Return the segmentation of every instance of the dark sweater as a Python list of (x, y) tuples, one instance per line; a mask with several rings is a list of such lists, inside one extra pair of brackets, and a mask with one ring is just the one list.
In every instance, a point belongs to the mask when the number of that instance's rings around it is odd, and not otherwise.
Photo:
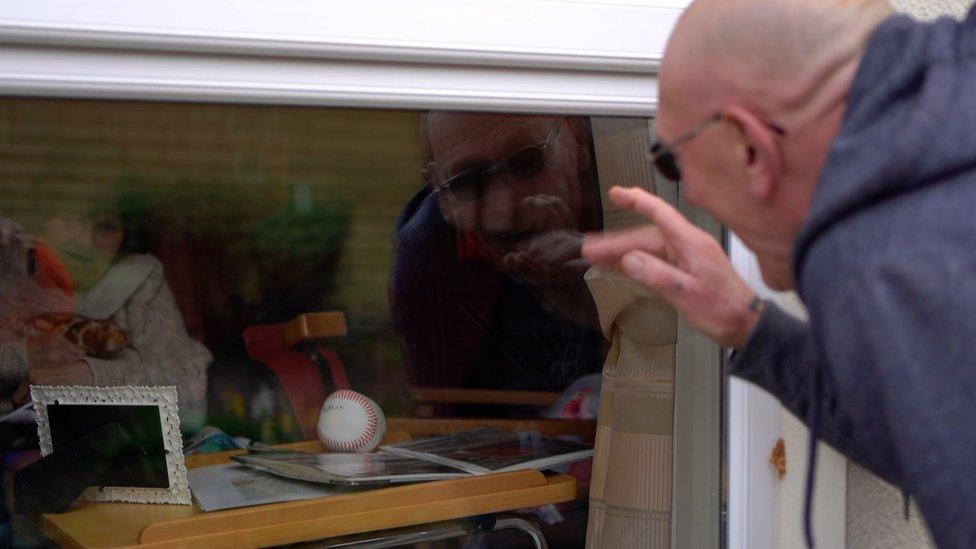
[[(483, 260), (458, 258), (456, 230), (445, 222), (434, 196), (423, 188), (408, 204), (398, 220), (390, 288), (390, 296), (393, 324), (400, 341), (411, 382), (419, 387), (457, 387), (493, 389), (561, 391), (578, 378), (601, 370), (608, 344), (597, 327), (583, 325), (548, 310), (531, 287), (499, 272)], [(583, 289), (577, 297), (582, 306), (593, 307), (592, 298)]]
[(815, 192), (809, 217), (796, 243), (793, 260), (799, 292), (811, 315), (808, 325), (769, 305), (746, 345), (732, 358), (732, 372), (767, 389), (825, 440), (853, 460), (900, 487), (917, 501), (937, 543), (943, 547), (976, 547), (976, 9), (961, 23), (947, 19), (924, 24), (903, 16), (891, 17), (874, 32), (852, 87), (842, 128), (830, 151)]

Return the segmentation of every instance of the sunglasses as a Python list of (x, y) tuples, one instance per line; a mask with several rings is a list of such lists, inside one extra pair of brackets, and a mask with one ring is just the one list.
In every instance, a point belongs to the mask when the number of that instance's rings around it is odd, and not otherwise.
[(546, 151), (556, 140), (561, 132), (563, 125), (560, 121), (549, 133), (544, 141), (519, 150), (498, 163), (485, 167), (478, 167), (470, 169), (453, 176), (439, 184), (434, 184), (433, 193), (443, 192), (456, 201), (469, 203), (479, 201), (484, 197), (486, 190), (501, 174), (506, 173), (518, 181), (527, 181), (539, 175), (546, 168)]
[[(674, 151), (680, 145), (696, 137), (711, 126), (723, 119), (722, 113), (715, 113), (688, 132), (676, 139), (668, 145), (657, 139), (648, 151), (657, 171), (668, 180), (678, 183), (682, 178), (681, 170)], [(786, 134), (785, 129), (777, 124), (761, 119), (768, 127), (781, 136)]]

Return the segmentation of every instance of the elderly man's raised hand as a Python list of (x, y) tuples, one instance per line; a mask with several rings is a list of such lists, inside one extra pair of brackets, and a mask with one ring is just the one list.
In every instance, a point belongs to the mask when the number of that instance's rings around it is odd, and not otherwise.
[(617, 269), (660, 295), (694, 326), (721, 345), (737, 348), (744, 344), (758, 319), (759, 311), (752, 305), (754, 294), (734, 270), (723, 249), (713, 237), (695, 226), (663, 200), (642, 190), (616, 187), (610, 190), (610, 197), (618, 206), (637, 212), (651, 221), (653, 226), (602, 235), (590, 234), (584, 239), (583, 256), (594, 264)]

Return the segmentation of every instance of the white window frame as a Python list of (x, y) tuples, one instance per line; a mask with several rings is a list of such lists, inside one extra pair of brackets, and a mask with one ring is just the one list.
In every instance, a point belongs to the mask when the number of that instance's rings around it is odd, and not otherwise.
[[(769, 548), (780, 546), (780, 492), (777, 477), (769, 461), (770, 452), (781, 435), (781, 406), (770, 394), (743, 380), (730, 377), (727, 391), (729, 492), (728, 505), (728, 548)], [(729, 255), (735, 269), (763, 299), (771, 298), (771, 292), (764, 286), (756, 258), (735, 234), (730, 233), (728, 240)], [(803, 464), (788, 462), (788, 466), (802, 471)]]
[(5, 3), (0, 9), (0, 85), (3, 93), (16, 95), (359, 106), (421, 109), (435, 107), (496, 111), (583, 112), (595, 115), (646, 116), (656, 107), (656, 70), (668, 32), (686, 2), (679, 0), (594, 2), (527, 0), (469, 0), (462, 5), (446, 0), (422, 0), (406, 3), (378, 0), (339, 2), (293, 0), (273, 5), (252, 0), (88, 1), (35, 0)]
[[(560, 113), (652, 117), (657, 107), (657, 73), (667, 37), (689, 0), (468, 0), (462, 4), (448, 0), (324, 2), (320, 0), (293, 0), (274, 4), (252, 0), (143, 0), (135, 3), (122, 0), (32, 0), (28, 2), (5, 2), (0, 9), (0, 96), (17, 96), (225, 102), (414, 109), (445, 108), (460, 110)], [(776, 538), (776, 489), (761, 472), (765, 464), (765, 442), (778, 437), (779, 415), (763, 394), (732, 383), (726, 417), (729, 439), (728, 548), (763, 547)], [(745, 265), (733, 250), (733, 261), (741, 268)]]

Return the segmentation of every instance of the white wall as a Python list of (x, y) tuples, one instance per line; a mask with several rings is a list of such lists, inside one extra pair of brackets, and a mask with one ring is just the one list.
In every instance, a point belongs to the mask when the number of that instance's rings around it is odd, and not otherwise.
[[(768, 518), (753, 513), (749, 514), (748, 532), (741, 532), (743, 526), (731, 531), (730, 547), (755, 548), (761, 547), (804, 548), (803, 510), (809, 439), (809, 432), (801, 421), (785, 410), (769, 395), (743, 381), (733, 378), (730, 382), (730, 406), (737, 406), (748, 397), (749, 423), (760, 422), (764, 425), (740, 440), (748, 450), (734, 440), (730, 443), (730, 469), (734, 471), (745, 470), (749, 476), (749, 502), (737, 502), (752, 506), (772, 499), (774, 514)], [(814, 536), (818, 549), (839, 549), (845, 547), (846, 529), (846, 508), (844, 504), (847, 486), (846, 459), (831, 448), (820, 443), (814, 495)], [(773, 301), (788, 312), (804, 318), (806, 313), (796, 294), (773, 292), (764, 285), (754, 256), (733, 236), (730, 245), (730, 254), (734, 265), (758, 295)], [(767, 459), (779, 436), (784, 439), (788, 469), (783, 479), (777, 479)], [(735, 523), (737, 511), (735, 501), (730, 501), (730, 524)], [(730, 494), (737, 494), (736, 486), (731, 486)], [(742, 458), (749, 463), (737, 464)], [(730, 432), (730, 438), (736, 438), (736, 433)], [(737, 484), (736, 478), (731, 478), (730, 483)]]

